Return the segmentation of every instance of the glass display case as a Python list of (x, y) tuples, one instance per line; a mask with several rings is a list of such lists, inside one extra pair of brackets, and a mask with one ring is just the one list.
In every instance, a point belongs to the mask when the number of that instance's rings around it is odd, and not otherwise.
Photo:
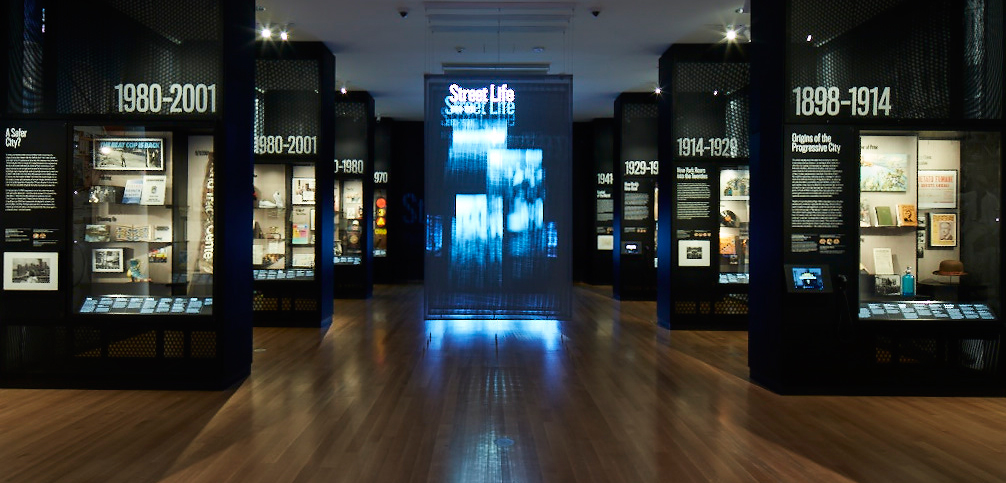
[(999, 230), (1000, 176), (998, 135), (960, 132), (925, 132), (891, 133), (878, 132), (861, 134), (859, 221), (860, 231), (859, 320), (996, 320), (1000, 302), (997, 298), (1000, 284), (999, 261), (1000, 234)]
[(337, 179), (335, 185), (334, 198), (335, 228), (334, 251), (334, 264), (339, 265), (361, 265), (363, 258), (364, 204), (363, 199), (363, 179)]
[(377, 188), (374, 192), (374, 240), (373, 242), (374, 246), (373, 251), (374, 257), (378, 257), (382, 258), (387, 257), (387, 242), (388, 232), (387, 223), (388, 197), (386, 188)]
[(719, 284), (748, 284), (749, 254), (748, 248), (750, 213), (750, 178), (747, 166), (721, 167), (719, 174)]
[(73, 131), (73, 302), (76, 312), (88, 314), (211, 314), (213, 304), (214, 216), (213, 137), (140, 127), (76, 126)]
[(255, 175), (252, 262), (255, 280), (298, 279), (310, 279), (314, 277), (315, 255), (315, 196), (317, 192), (314, 165), (267, 164), (263, 163), (255, 166)]

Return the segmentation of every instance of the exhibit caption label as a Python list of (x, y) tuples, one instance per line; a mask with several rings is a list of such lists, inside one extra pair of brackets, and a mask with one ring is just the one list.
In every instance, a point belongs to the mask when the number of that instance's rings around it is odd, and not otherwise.
[(739, 142), (737, 138), (733, 137), (703, 138), (694, 138), (693, 137), (676, 139), (678, 157), (728, 157), (733, 158), (739, 156)]
[(449, 89), (450, 95), (445, 97), (445, 106), (443, 113), (445, 117), (466, 116), (484, 116), (488, 115), (501, 116), (514, 116), (516, 104), (516, 92), (505, 84), (498, 85), (493, 84), (477, 89), (464, 88), (456, 84), (450, 84)]
[(338, 160), (338, 159), (334, 161), (334, 170), (335, 174), (361, 174), (365, 173), (365, 162), (361, 159), (350, 159)]
[(795, 103), (795, 112), (797, 116), (837, 116), (845, 114), (855, 117), (866, 117), (889, 116), (891, 109), (891, 87), (851, 87), (843, 92), (839, 87), (819, 87), (797, 87), (792, 90)]
[(113, 86), (114, 96), (118, 112), (123, 113), (182, 114), (192, 114), (217, 113), (217, 89), (215, 84), (206, 84), (176, 83), (168, 84), (167, 89), (158, 83), (126, 83)]
[(278, 135), (266, 135), (254, 137), (254, 154), (258, 155), (269, 154), (300, 155), (312, 155), (317, 154), (317, 149), (318, 145), (317, 136), (302, 136), (290, 135), (286, 136)]

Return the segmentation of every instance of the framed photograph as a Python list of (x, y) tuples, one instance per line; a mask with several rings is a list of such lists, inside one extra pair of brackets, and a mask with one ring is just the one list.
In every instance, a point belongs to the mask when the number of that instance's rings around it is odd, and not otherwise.
[(708, 267), (711, 263), (710, 249), (711, 245), (709, 240), (681, 240), (677, 243), (679, 247), (678, 266), (685, 267)]
[(292, 178), (292, 204), (304, 204), (313, 205), (315, 202), (316, 183), (314, 178)]
[(957, 209), (958, 170), (918, 170), (918, 209)]
[(750, 200), (750, 176), (748, 170), (741, 170), (725, 169), (720, 171), (720, 200)]
[(93, 167), (97, 170), (130, 171), (162, 171), (164, 167), (164, 139), (158, 138), (127, 138), (108, 137), (95, 139), (93, 143)]
[(4, 252), (4, 290), (41, 291), (58, 291), (58, 252)]
[(92, 250), (92, 271), (102, 273), (120, 273), (124, 272), (124, 254), (122, 248), (101, 248)]
[(895, 274), (880, 274), (875, 276), (875, 294), (879, 296), (896, 296), (901, 295), (901, 289), (900, 276)]
[(860, 192), (906, 192), (908, 188), (908, 179), (907, 175), (908, 163), (908, 155), (903, 153), (887, 154), (864, 152), (861, 155), (861, 165)]
[(957, 225), (957, 215), (954, 213), (929, 213), (929, 241), (930, 247), (956, 247), (958, 234)]

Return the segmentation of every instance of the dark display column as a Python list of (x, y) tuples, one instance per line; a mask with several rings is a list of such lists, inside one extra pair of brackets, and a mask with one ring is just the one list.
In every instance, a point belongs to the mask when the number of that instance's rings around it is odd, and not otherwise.
[(665, 167), (661, 175), (660, 225), (658, 324), (673, 329), (746, 328), (752, 215), (750, 205), (752, 187), (748, 168), (749, 146), (749, 71), (745, 46), (735, 44), (701, 45), (681, 44), (672, 46), (660, 59), (660, 78), (663, 92), (660, 98), (660, 159)]
[(614, 135), (614, 123), (612, 119), (595, 119), (590, 124), (591, 141), (593, 190), (590, 198), (593, 202), (594, 210), (591, 217), (594, 239), (588, 245), (590, 256), (589, 271), (586, 282), (597, 285), (613, 284), (613, 278), (615, 235), (615, 210)]
[(333, 173), (328, 167), (329, 160), (334, 158), (334, 57), (323, 44), (314, 42), (275, 43), (261, 41), (256, 66), (256, 87), (254, 137), (255, 167), (252, 243), (252, 264), (254, 279), (253, 313), (255, 326), (281, 326), (326, 327), (331, 323), (333, 280), (333, 265), (328, 263), (333, 232)]
[(658, 136), (658, 112), (656, 99), (654, 94), (623, 93), (615, 100), (613, 196), (614, 200), (613, 247), (613, 289), (615, 298), (625, 300), (651, 300), (656, 298), (656, 251), (657, 247), (656, 230), (657, 226), (656, 199), (658, 188), (659, 163), (657, 154)]
[(1006, 394), (1006, 381), (1001, 360), (1002, 318), (1002, 97), (1002, 1), (850, 2), (835, 5), (804, 0), (761, 3), (752, 13), (754, 37), (752, 76), (752, 240), (750, 362), (752, 379), (778, 392), (956, 395)]
[(336, 298), (369, 298), (373, 289), (373, 276), (374, 210), (374, 157), (375, 123), (373, 98), (367, 92), (350, 92), (337, 95), (335, 102), (335, 159), (332, 167), (335, 178), (334, 189), (335, 226), (333, 243), (335, 272), (334, 293)]
[(17, 34), (4, 36), (5, 74), (2, 216), (4, 273), (0, 326), (0, 386), (95, 387), (225, 388), (249, 374), (251, 361), (251, 276), (249, 272), (251, 211), (246, 198), (252, 181), (252, 140), (254, 53), (254, 5), (249, 1), (225, 0), (198, 4), (134, 1), (112, 2), (12, 2), (3, 6), (5, 25)]

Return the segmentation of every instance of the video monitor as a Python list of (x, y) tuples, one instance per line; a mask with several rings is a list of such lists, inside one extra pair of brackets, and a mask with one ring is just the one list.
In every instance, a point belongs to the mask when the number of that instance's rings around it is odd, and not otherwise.
[(828, 265), (786, 265), (785, 271), (787, 282), (787, 290), (791, 293), (828, 293), (832, 292), (831, 280)]

